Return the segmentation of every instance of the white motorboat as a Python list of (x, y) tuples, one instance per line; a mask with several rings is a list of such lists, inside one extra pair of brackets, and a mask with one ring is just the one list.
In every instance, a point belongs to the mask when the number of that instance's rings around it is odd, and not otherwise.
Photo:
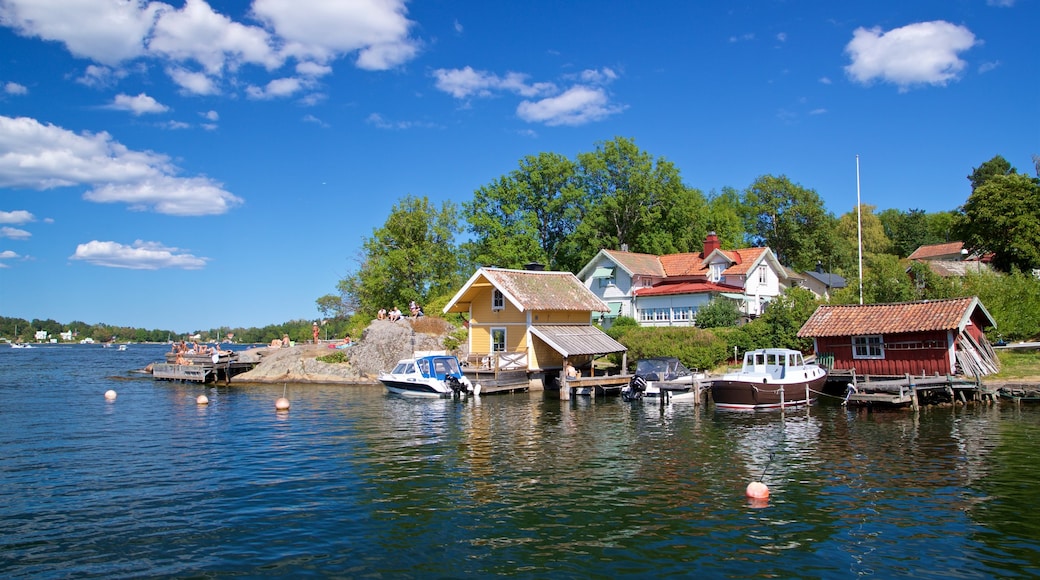
[(659, 402), (663, 394), (665, 399), (675, 401), (694, 400), (701, 395), (701, 385), (705, 377), (704, 373), (691, 371), (676, 357), (655, 357), (638, 360), (635, 374), (628, 384), (620, 390), (622, 398), (627, 401), (641, 400)]
[(716, 407), (735, 409), (769, 409), (812, 404), (827, 380), (827, 371), (818, 365), (805, 363), (801, 351), (777, 348), (751, 350), (745, 353), (742, 367), (739, 371), (727, 373), (712, 382), (712, 397)]
[(390, 393), (407, 396), (426, 397), (448, 397), (468, 394), (479, 395), (479, 386), (475, 387), (464, 374), (456, 357), (448, 355), (432, 355), (415, 358), (402, 359), (390, 373), (382, 372), (378, 377)]

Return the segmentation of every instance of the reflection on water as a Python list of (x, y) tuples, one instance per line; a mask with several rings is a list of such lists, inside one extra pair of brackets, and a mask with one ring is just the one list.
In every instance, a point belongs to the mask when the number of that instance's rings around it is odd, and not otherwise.
[[(679, 402), (663, 407), (600, 398), (561, 402), (538, 393), (488, 396), (461, 401), (390, 398), (377, 386), (276, 385), (247, 387), (199, 386), (128, 378), (126, 371), (158, 359), (158, 347), (132, 346), (128, 351), (68, 346), (0, 351), (0, 395), (5, 399), (0, 426), (0, 571), (5, 577), (286, 576), (302, 575), (440, 577), (505, 575), (537, 578), (693, 575), (709, 577), (829, 577), (872, 576), (961, 577), (1036, 576), (1040, 571), (1040, 518), (1033, 509), (1040, 469), (1035, 443), (1040, 435), (1040, 407), (982, 406), (886, 412), (851, 411), (829, 403), (784, 414), (726, 412)], [(757, 507), (742, 496), (748, 482), (764, 480), (772, 497)], [(289, 412), (275, 412), (274, 402), (284, 391), (293, 404)], [(117, 401), (103, 400), (107, 389), (119, 391)], [(205, 392), (211, 404), (194, 403)]]

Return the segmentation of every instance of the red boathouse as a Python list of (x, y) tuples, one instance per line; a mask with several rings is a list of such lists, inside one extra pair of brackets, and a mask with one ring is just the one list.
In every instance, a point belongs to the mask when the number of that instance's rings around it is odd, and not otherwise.
[(994, 321), (977, 297), (868, 305), (821, 305), (799, 330), (798, 337), (813, 338), (815, 351), (821, 362), (833, 360), (832, 369), (853, 371), (858, 375), (966, 375), (981, 376), (995, 371), (998, 364), (983, 331), (996, 326)]

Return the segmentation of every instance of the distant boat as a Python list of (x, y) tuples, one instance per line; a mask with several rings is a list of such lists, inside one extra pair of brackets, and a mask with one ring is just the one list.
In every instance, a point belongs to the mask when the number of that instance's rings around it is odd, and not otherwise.
[(118, 346), (118, 350), (121, 351), (125, 351), (127, 350), (127, 346), (126, 344), (122, 344)]
[(809, 404), (815, 401), (827, 378), (826, 370), (815, 364), (806, 364), (800, 351), (788, 349), (769, 348), (750, 351), (745, 354), (742, 367), (739, 371), (728, 373), (712, 381), (711, 391), (714, 403), (718, 408), (741, 409), (767, 409)]
[(33, 348), (32, 345), (25, 343), (11, 343), (11, 348), (15, 348), (24, 349)]

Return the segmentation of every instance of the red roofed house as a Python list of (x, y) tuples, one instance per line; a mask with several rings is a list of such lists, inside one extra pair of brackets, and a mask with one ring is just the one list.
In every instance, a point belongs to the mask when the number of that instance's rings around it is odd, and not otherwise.
[(833, 356), (833, 369), (854, 370), (859, 375), (926, 375), (985, 374), (996, 367), (996, 360), (985, 337), (984, 330), (996, 324), (977, 297), (966, 298), (869, 305), (821, 305), (799, 330), (798, 337), (813, 338), (815, 353), (822, 358)]
[(713, 232), (707, 235), (702, 252), (671, 254), (661, 256), (603, 249), (578, 273), (578, 278), (611, 308), (603, 317), (602, 323), (608, 327), (617, 316), (632, 316), (643, 326), (693, 326), (699, 309), (718, 296), (737, 301), (741, 312), (747, 317), (755, 317), (761, 314), (767, 303), (781, 293), (788, 275), (770, 249), (765, 247), (722, 250), (717, 235)]
[(950, 242), (950, 243), (923, 245), (917, 248), (907, 259), (924, 263), (936, 274), (943, 277), (962, 276), (969, 272), (977, 272), (988, 271), (992, 255), (980, 256), (976, 254), (969, 254), (962, 242)]

